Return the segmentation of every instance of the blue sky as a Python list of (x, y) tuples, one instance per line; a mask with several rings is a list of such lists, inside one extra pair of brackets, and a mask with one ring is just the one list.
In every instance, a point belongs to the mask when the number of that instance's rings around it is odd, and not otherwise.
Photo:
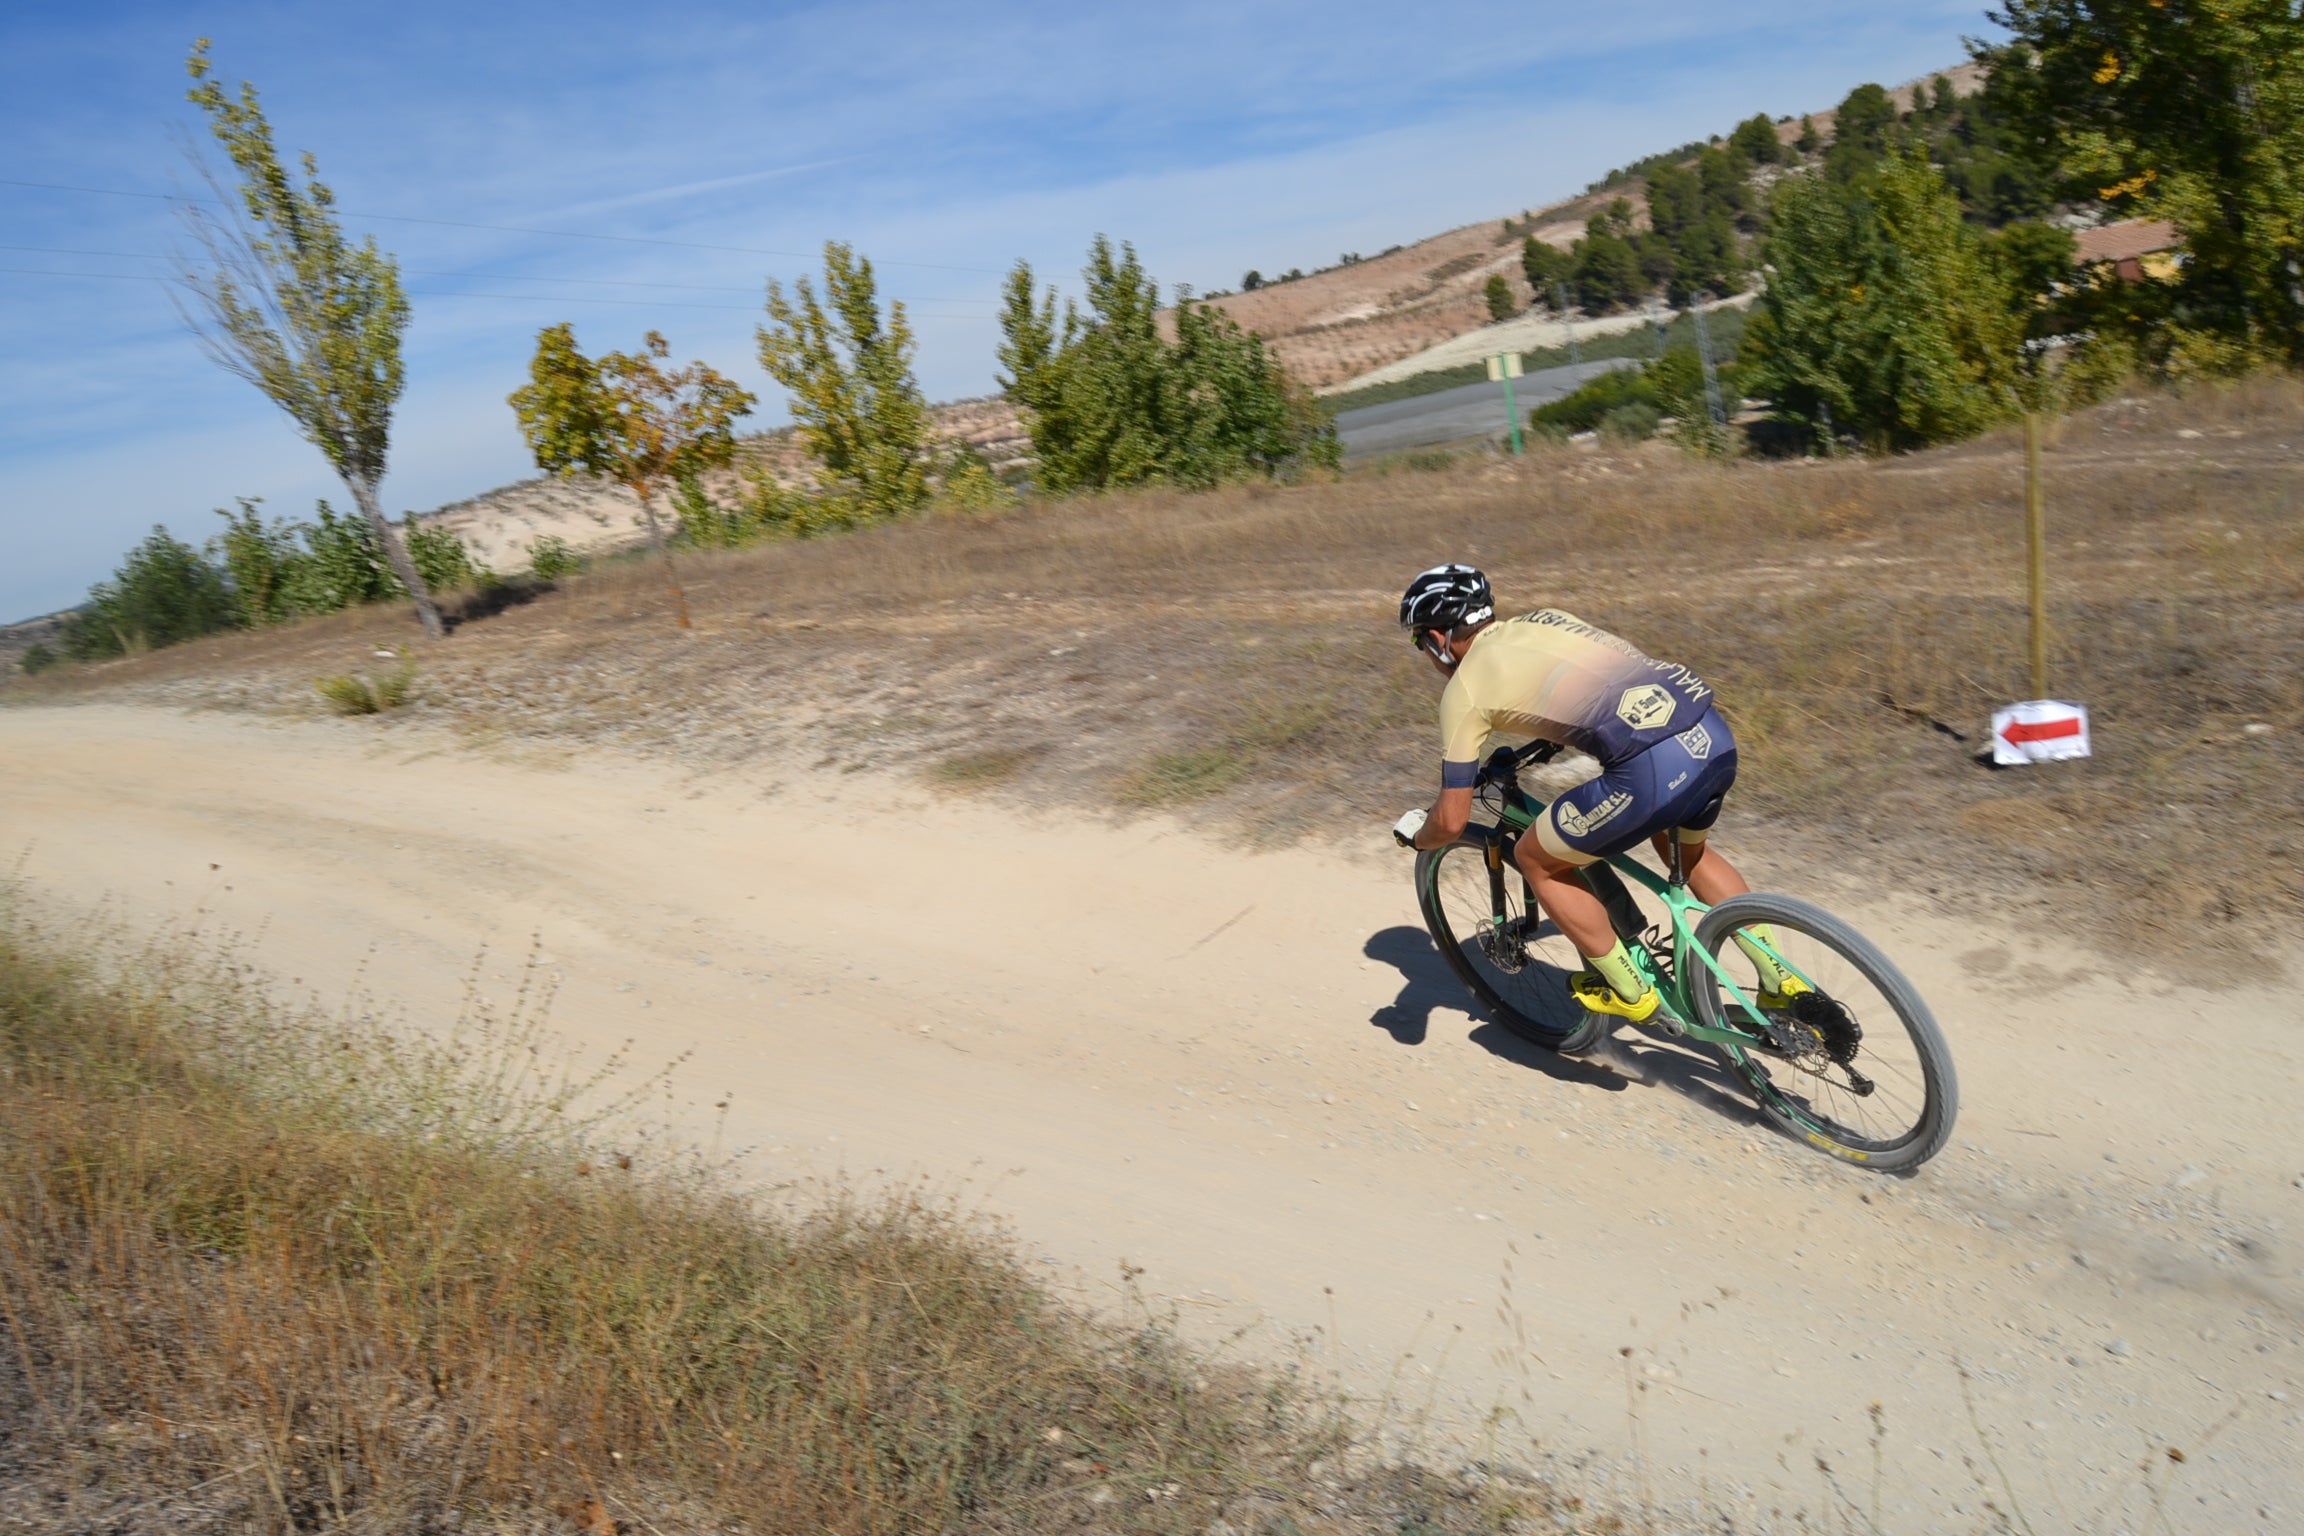
[(294, 515), (339, 491), (319, 457), (255, 391), (202, 358), (153, 275), (184, 242), (165, 194), (186, 188), (183, 59), (194, 36), (209, 36), (220, 75), (257, 82), (282, 148), (315, 154), (351, 225), (400, 257), (415, 307), (386, 502), (422, 510), (532, 473), (502, 397), (520, 382), (538, 328), (571, 319), (589, 350), (628, 346), (653, 327), (763, 395), (762, 426), (782, 418), (751, 345), (763, 278), (802, 274), (826, 238), (852, 241), (916, 315), (921, 381), (934, 399), (991, 389), (998, 277), (1017, 258), (1069, 279), (1094, 232), (1132, 239), (1164, 282), (1232, 287), (1243, 270), (1313, 266), (1560, 198), (1621, 162), (1729, 127), (1743, 116), (1827, 107), (1863, 79), (1893, 83), (1959, 60), (1961, 34), (1982, 31), (1981, 0), (1781, 0), (1755, 7), (1696, 0), (1434, 0), (1376, 5), (1359, 0), (1173, 0), (1160, 7), (855, 0), (833, 5), (371, 2), (137, 5), (15, 0), (0, 23), (0, 357), (0, 620), (72, 604), (155, 522), (202, 539), (236, 495)]

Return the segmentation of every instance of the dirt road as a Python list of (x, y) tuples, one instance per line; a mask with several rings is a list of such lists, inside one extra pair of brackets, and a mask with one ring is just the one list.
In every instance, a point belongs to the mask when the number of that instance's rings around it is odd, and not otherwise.
[(1913, 1180), (1846, 1171), (1758, 1129), (1701, 1058), (1637, 1038), (1622, 1053), (1645, 1081), (1529, 1049), (1473, 1016), (1417, 927), (1404, 862), (1372, 827), (1366, 852), (1236, 850), (1154, 823), (1031, 816), (866, 775), (680, 776), (607, 758), (485, 756), (397, 727), (276, 725), (99, 706), (0, 712), (0, 843), (47, 898), (112, 899), (136, 923), (206, 911), (253, 936), (258, 959), (328, 999), (365, 980), (419, 1023), (450, 1014), (477, 946), (500, 985), (536, 935), (562, 984), (558, 1030), (590, 1055), (632, 1038), (645, 1065), (685, 1052), (675, 1112), (702, 1126), (719, 1098), (762, 1173), (925, 1174), (1008, 1216), (1053, 1277), (1112, 1307), (1122, 1259), (1199, 1334), (1254, 1324), (1239, 1348), (1274, 1357), (1298, 1347), (1392, 1417), (1503, 1459), (1589, 1458), (1582, 1477), (1738, 1515), (1874, 1501), (1869, 1403), (1882, 1404), (1885, 1528), (1971, 1530), (2010, 1495), (2039, 1530), (2136, 1528), (2148, 1466), (2180, 1532), (2304, 1529), (2304, 1278), (2300, 1010), (2284, 990), (2175, 995), (2165, 971), (1855, 899), (1827, 873), (1770, 867), (1766, 851), (1723, 839), (1768, 878), (1849, 910), (1935, 1001), (1961, 1068), (1966, 1109), (1953, 1147)]

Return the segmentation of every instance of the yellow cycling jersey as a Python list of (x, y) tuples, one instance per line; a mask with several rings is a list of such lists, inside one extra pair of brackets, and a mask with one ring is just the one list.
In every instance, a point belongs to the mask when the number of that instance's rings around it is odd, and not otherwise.
[(1482, 629), (1453, 673), (1440, 703), (1444, 786), (1470, 786), (1485, 742), (1493, 734), (1554, 741), (1589, 753), (1606, 766), (1621, 762), (1699, 720), (1710, 706), (1711, 689), (1685, 666), (1651, 659), (1618, 637), (1556, 609), (1544, 609)]

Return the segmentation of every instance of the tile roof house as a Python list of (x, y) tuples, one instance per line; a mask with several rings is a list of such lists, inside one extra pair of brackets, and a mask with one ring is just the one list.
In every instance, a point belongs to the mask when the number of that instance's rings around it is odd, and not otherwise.
[(2118, 277), (2126, 281), (2164, 280), (2176, 274), (2180, 239), (2173, 225), (2165, 220), (2128, 220), (2077, 232), (2075, 263), (2082, 266), (2110, 263)]

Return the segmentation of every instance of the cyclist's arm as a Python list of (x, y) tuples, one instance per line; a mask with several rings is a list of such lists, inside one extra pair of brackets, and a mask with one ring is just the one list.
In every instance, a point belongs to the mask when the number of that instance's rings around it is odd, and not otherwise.
[(1440, 794), (1412, 845), (1421, 851), (1444, 847), (1462, 835), (1470, 820), (1478, 771), (1478, 752), (1490, 732), (1485, 715), (1473, 699), (1468, 679), (1460, 673), (1451, 679), (1442, 699), (1440, 714), (1442, 753)]
[(1420, 851), (1446, 847), (1463, 834), (1469, 822), (1475, 792), (1468, 783), (1460, 788), (1445, 783), (1423, 826), (1416, 834), (1412, 845)]

